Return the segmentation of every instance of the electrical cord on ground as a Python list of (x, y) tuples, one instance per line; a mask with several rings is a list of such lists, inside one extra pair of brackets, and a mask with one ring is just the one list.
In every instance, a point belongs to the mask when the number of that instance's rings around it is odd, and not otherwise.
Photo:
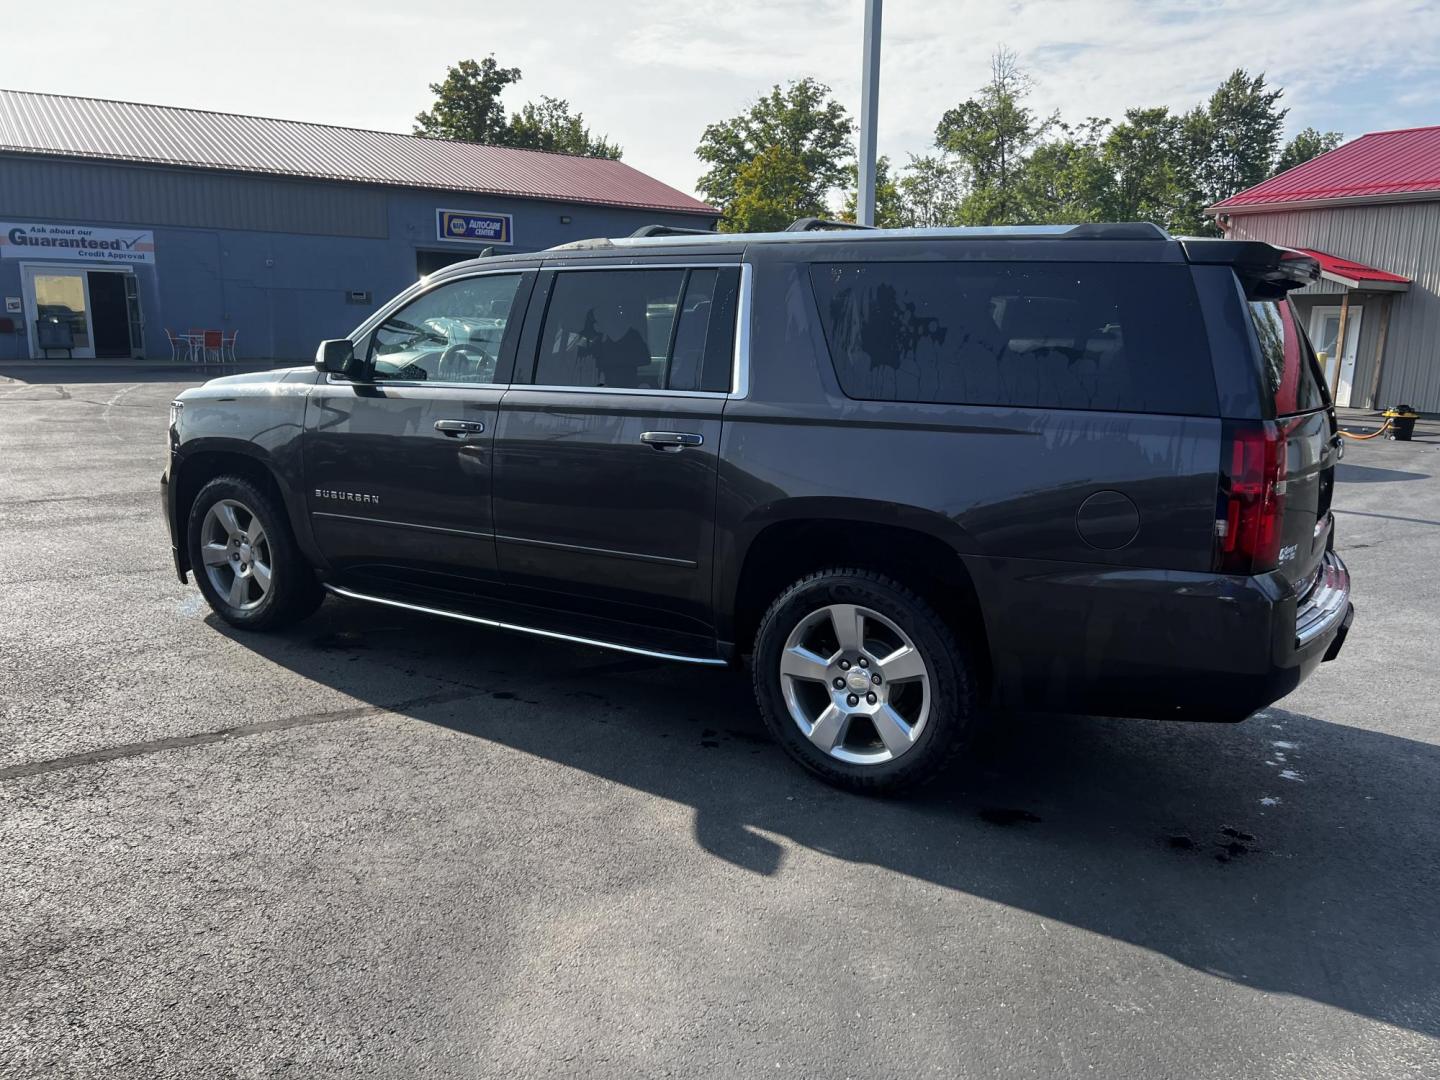
[(1387, 418), (1382, 426), (1376, 431), (1372, 433), (1364, 435), (1353, 434), (1343, 429), (1339, 429), (1339, 434), (1347, 438), (1358, 440), (1368, 440), (1382, 435), (1392, 424), (1394, 418)]

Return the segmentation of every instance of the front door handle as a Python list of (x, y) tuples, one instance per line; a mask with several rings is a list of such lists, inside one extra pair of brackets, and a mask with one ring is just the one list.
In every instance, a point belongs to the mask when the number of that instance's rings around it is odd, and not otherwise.
[(658, 451), (677, 452), (686, 447), (699, 446), (703, 444), (704, 440), (703, 435), (695, 433), (659, 431), (647, 431), (640, 434), (640, 441), (651, 446)]
[(435, 430), (448, 437), (462, 439), (470, 435), (481, 434), (486, 430), (484, 422), (452, 419), (441, 419), (434, 423)]

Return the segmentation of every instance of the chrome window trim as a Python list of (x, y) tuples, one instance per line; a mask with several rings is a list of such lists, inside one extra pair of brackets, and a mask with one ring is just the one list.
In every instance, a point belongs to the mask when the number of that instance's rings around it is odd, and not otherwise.
[(714, 261), (692, 262), (683, 260), (694, 256), (679, 256), (674, 262), (646, 263), (623, 263), (605, 262), (592, 256), (572, 263), (547, 259), (543, 268), (560, 272), (588, 270), (682, 270), (732, 268), (743, 268), (746, 264), (739, 260), (724, 262)]
[(526, 383), (513, 383), (507, 388), (513, 392), (530, 391), (545, 393), (600, 394), (671, 398), (725, 399), (734, 396), (727, 392), (669, 390), (650, 388), (634, 388), (539, 385)]
[(747, 399), (749, 392), (751, 327), (752, 309), (752, 266), (742, 262), (737, 304), (731, 396), (738, 400)]
[(370, 595), (324, 582), (324, 589), (340, 596), (421, 613), (450, 618), (496, 629), (507, 630), (655, 659), (709, 666), (726, 666), (726, 661), (722, 659), (664, 652), (553, 631), (431, 607)]
[(478, 383), (470, 382), (459, 383), (422, 380), (391, 380), (383, 379), (366, 382), (359, 382), (331, 372), (326, 374), (326, 380), (329, 385), (343, 385), (374, 388), (397, 387), (410, 388), (465, 389), (472, 390), (477, 389), (506, 390), (512, 388), (515, 384)]
[(325, 380), (331, 385), (412, 387), (463, 389), (527, 389), (545, 392), (620, 394), (672, 398), (745, 399), (749, 392), (751, 326), (753, 281), (751, 264), (744, 262), (673, 262), (640, 264), (586, 261), (589, 265), (550, 264), (548, 259), (541, 267), (499, 268), (455, 275), (438, 281), (423, 279), (405, 290), (352, 331), (347, 340), (357, 342), (371, 332), (385, 319), (425, 292), (450, 282), (476, 277), (537, 272), (544, 268), (564, 273), (579, 270), (739, 268), (740, 276), (737, 302), (732, 384), (729, 391), (693, 391), (537, 385), (532, 383), (463, 383), (420, 381), (378, 380), (361, 384), (329, 372)]
[(546, 385), (527, 383), (511, 383), (511, 389), (525, 389), (548, 392), (625, 394), (668, 398), (743, 399), (748, 396), (750, 351), (752, 272), (751, 264), (744, 262), (688, 262), (683, 260), (661, 263), (627, 263), (599, 262), (587, 258), (585, 266), (546, 262), (545, 269), (560, 273), (580, 270), (737, 269), (741, 272), (737, 294), (735, 339), (731, 386), (728, 391), (694, 391)]

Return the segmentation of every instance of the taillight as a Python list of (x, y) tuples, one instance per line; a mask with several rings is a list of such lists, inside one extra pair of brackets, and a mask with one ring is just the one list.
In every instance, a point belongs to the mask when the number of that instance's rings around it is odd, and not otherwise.
[(1278, 566), (1286, 484), (1286, 444), (1284, 432), (1276, 423), (1268, 422), (1226, 422), (1216, 520), (1215, 569), (1219, 572), (1250, 575), (1273, 570)]

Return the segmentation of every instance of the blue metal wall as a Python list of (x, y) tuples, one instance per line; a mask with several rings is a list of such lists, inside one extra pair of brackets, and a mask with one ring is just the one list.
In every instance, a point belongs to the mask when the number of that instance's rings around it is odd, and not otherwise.
[[(436, 209), (513, 214), (515, 244), (495, 251), (532, 251), (587, 237), (624, 235), (650, 222), (704, 228), (710, 220), (690, 215), (484, 196), (286, 180), (271, 177), (130, 166), (104, 162), (39, 159), (0, 155), (0, 220), (150, 229), (155, 235), (155, 265), (135, 267), (145, 322), (145, 355), (154, 360), (171, 356), (164, 330), (213, 329), (236, 333), (240, 358), (309, 360), (319, 340), (345, 335), (381, 303), (416, 280), (417, 252), (424, 250), (477, 254), (483, 245), (447, 243), (436, 238)], [(21, 296), (18, 259), (0, 260), (0, 295)], [(29, 354), (24, 337), (15, 342), (0, 340), (0, 361)], [(350, 291), (370, 292), (369, 305), (348, 302)]]

